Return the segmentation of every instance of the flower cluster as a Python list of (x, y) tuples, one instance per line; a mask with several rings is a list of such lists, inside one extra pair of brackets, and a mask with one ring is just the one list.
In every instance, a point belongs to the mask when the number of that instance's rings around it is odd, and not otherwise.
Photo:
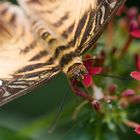
[(86, 67), (86, 68), (88, 72), (85, 76), (84, 74), (84, 77), (83, 82), (82, 80), (84, 86), (87, 87), (88, 87), (92, 86), (93, 82), (93, 77), (92, 79), (93, 76), (101, 73), (102, 71), (102, 67), (96, 66), (94, 68), (93, 64), (93, 60), (91, 55), (87, 54), (85, 57), (85, 61), (83, 62), (85, 67)]
[[(104, 118), (110, 118), (110, 121), (115, 120), (117, 123), (118, 119), (118, 116), (121, 121), (121, 123), (130, 127), (134, 128), (136, 133), (140, 135), (140, 126), (139, 124), (129, 120), (129, 107), (140, 103), (140, 88), (139, 84), (134, 82), (140, 81), (140, 56), (136, 50), (133, 54), (129, 50), (135, 41), (139, 41), (140, 37), (140, 17), (138, 9), (136, 7), (128, 8), (124, 6), (118, 11), (117, 15), (124, 15), (119, 19), (117, 27), (111, 22), (108, 26), (107, 32), (104, 33), (103, 39), (106, 38), (105, 43), (100, 43), (98, 42), (94, 48), (94, 54), (91, 52), (85, 55), (83, 59), (83, 63), (86, 68), (88, 73), (84, 75), (84, 79), (80, 83), (76, 81), (70, 83), (75, 94), (87, 100), (90, 104), (97, 112), (101, 113)], [(124, 34), (128, 36), (122, 47), (118, 48), (116, 43), (115, 46), (111, 40), (113, 40), (112, 34), (115, 36), (114, 26), (120, 29), (119, 34), (121, 30)], [(133, 57), (135, 61), (136, 71), (133, 71), (135, 68), (130, 67), (126, 68), (128, 63), (126, 59), (131, 59), (131, 62), (133, 62)], [(116, 78), (117, 80), (124, 81), (122, 85), (121, 82), (116, 82)], [(120, 67), (121, 63), (125, 63), (124, 67)], [(117, 117), (111, 117), (117, 112)], [(110, 40), (110, 44), (108, 44), (108, 39)], [(114, 74), (120, 75), (122, 76), (117, 76)], [(111, 47), (109, 47), (111, 43)], [(110, 110), (110, 106), (112, 107)], [(109, 114), (108, 112), (109, 109)]]
[(132, 77), (137, 80), (140, 80), (140, 56), (138, 55), (136, 55), (135, 58), (135, 60), (137, 71), (130, 72), (132, 73), (130, 74), (131, 76)]

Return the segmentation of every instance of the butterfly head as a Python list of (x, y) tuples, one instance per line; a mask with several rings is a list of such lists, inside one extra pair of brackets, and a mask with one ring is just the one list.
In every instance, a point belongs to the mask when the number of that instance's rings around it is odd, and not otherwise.
[(79, 63), (77, 63), (75, 64), (69, 68), (68, 72), (67, 73), (68, 77), (72, 80), (76, 80), (79, 81), (83, 79), (85, 74), (89, 73), (88, 72), (86, 68), (83, 64)]

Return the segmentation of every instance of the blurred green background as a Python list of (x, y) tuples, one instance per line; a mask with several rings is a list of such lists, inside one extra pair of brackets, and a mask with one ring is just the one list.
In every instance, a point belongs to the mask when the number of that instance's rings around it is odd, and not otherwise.
[[(67, 78), (64, 74), (60, 74), (57, 76), (48, 83), (40, 88), (38, 88), (34, 90), (30, 93), (11, 102), (5, 105), (0, 108), (0, 140), (26, 140), (30, 139), (37, 140), (60, 140), (64, 137), (65, 140), (87, 140), (86, 135), (81, 137), (79, 136), (85, 131), (80, 129), (78, 133), (75, 129), (72, 129), (74, 125), (74, 123), (69, 125), (63, 129), (56, 129), (53, 133), (49, 134), (48, 132), (48, 128), (51, 124), (52, 123), (56, 113), (59, 105), (62, 101), (64, 94), (68, 94), (68, 96), (63, 109), (62, 112), (66, 112), (67, 110), (66, 106), (70, 106), (71, 102), (76, 102), (75, 97), (71, 91), (70, 87), (69, 87)], [(125, 139), (132, 140), (139, 140), (140, 138), (140, 137), (135, 134), (131, 128), (127, 133), (123, 133), (119, 132), (118, 131), (119, 139), (113, 139), (112, 134), (110, 134), (110, 137), (106, 139), (108, 140), (121, 140)], [(136, 5), (140, 4), (139, 0), (128, 0), (127, 4), (130, 6), (132, 5)], [(76, 137), (73, 137), (69, 135), (66, 135), (70, 132), (68, 131), (72, 131), (72, 133), (77, 132), (77, 133)], [(69, 107), (71, 108), (71, 115), (73, 111), (73, 107)]]

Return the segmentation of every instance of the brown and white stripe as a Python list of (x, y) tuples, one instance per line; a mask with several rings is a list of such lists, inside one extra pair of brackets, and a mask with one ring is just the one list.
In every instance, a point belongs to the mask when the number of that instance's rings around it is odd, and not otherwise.
[(4, 104), (24, 94), (31, 89), (36, 87), (41, 84), (49, 80), (61, 71), (67, 74), (70, 68), (76, 64), (82, 63), (81, 54), (86, 50), (93, 46), (99, 37), (103, 30), (105, 26), (120, 6), (126, 0), (18, 0), (25, 13), (17, 6), (11, 4), (7, 2), (0, 3), (0, 42), (1, 44), (0, 49), (0, 105)]

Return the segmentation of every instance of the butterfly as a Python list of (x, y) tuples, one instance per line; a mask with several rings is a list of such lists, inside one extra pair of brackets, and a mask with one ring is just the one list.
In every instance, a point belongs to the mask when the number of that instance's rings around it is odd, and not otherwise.
[(1, 2), (0, 5), (0, 73), (0, 106), (16, 98), (25, 94), (31, 90), (47, 82), (56, 75), (61, 72), (63, 72), (71, 79), (81, 79), (86, 72), (86, 68), (83, 66), (81, 55), (87, 50), (94, 45), (101, 34), (106, 25), (115, 14), (119, 8), (126, 0), (18, 0), (19, 6), (13, 4), (9, 2)]

